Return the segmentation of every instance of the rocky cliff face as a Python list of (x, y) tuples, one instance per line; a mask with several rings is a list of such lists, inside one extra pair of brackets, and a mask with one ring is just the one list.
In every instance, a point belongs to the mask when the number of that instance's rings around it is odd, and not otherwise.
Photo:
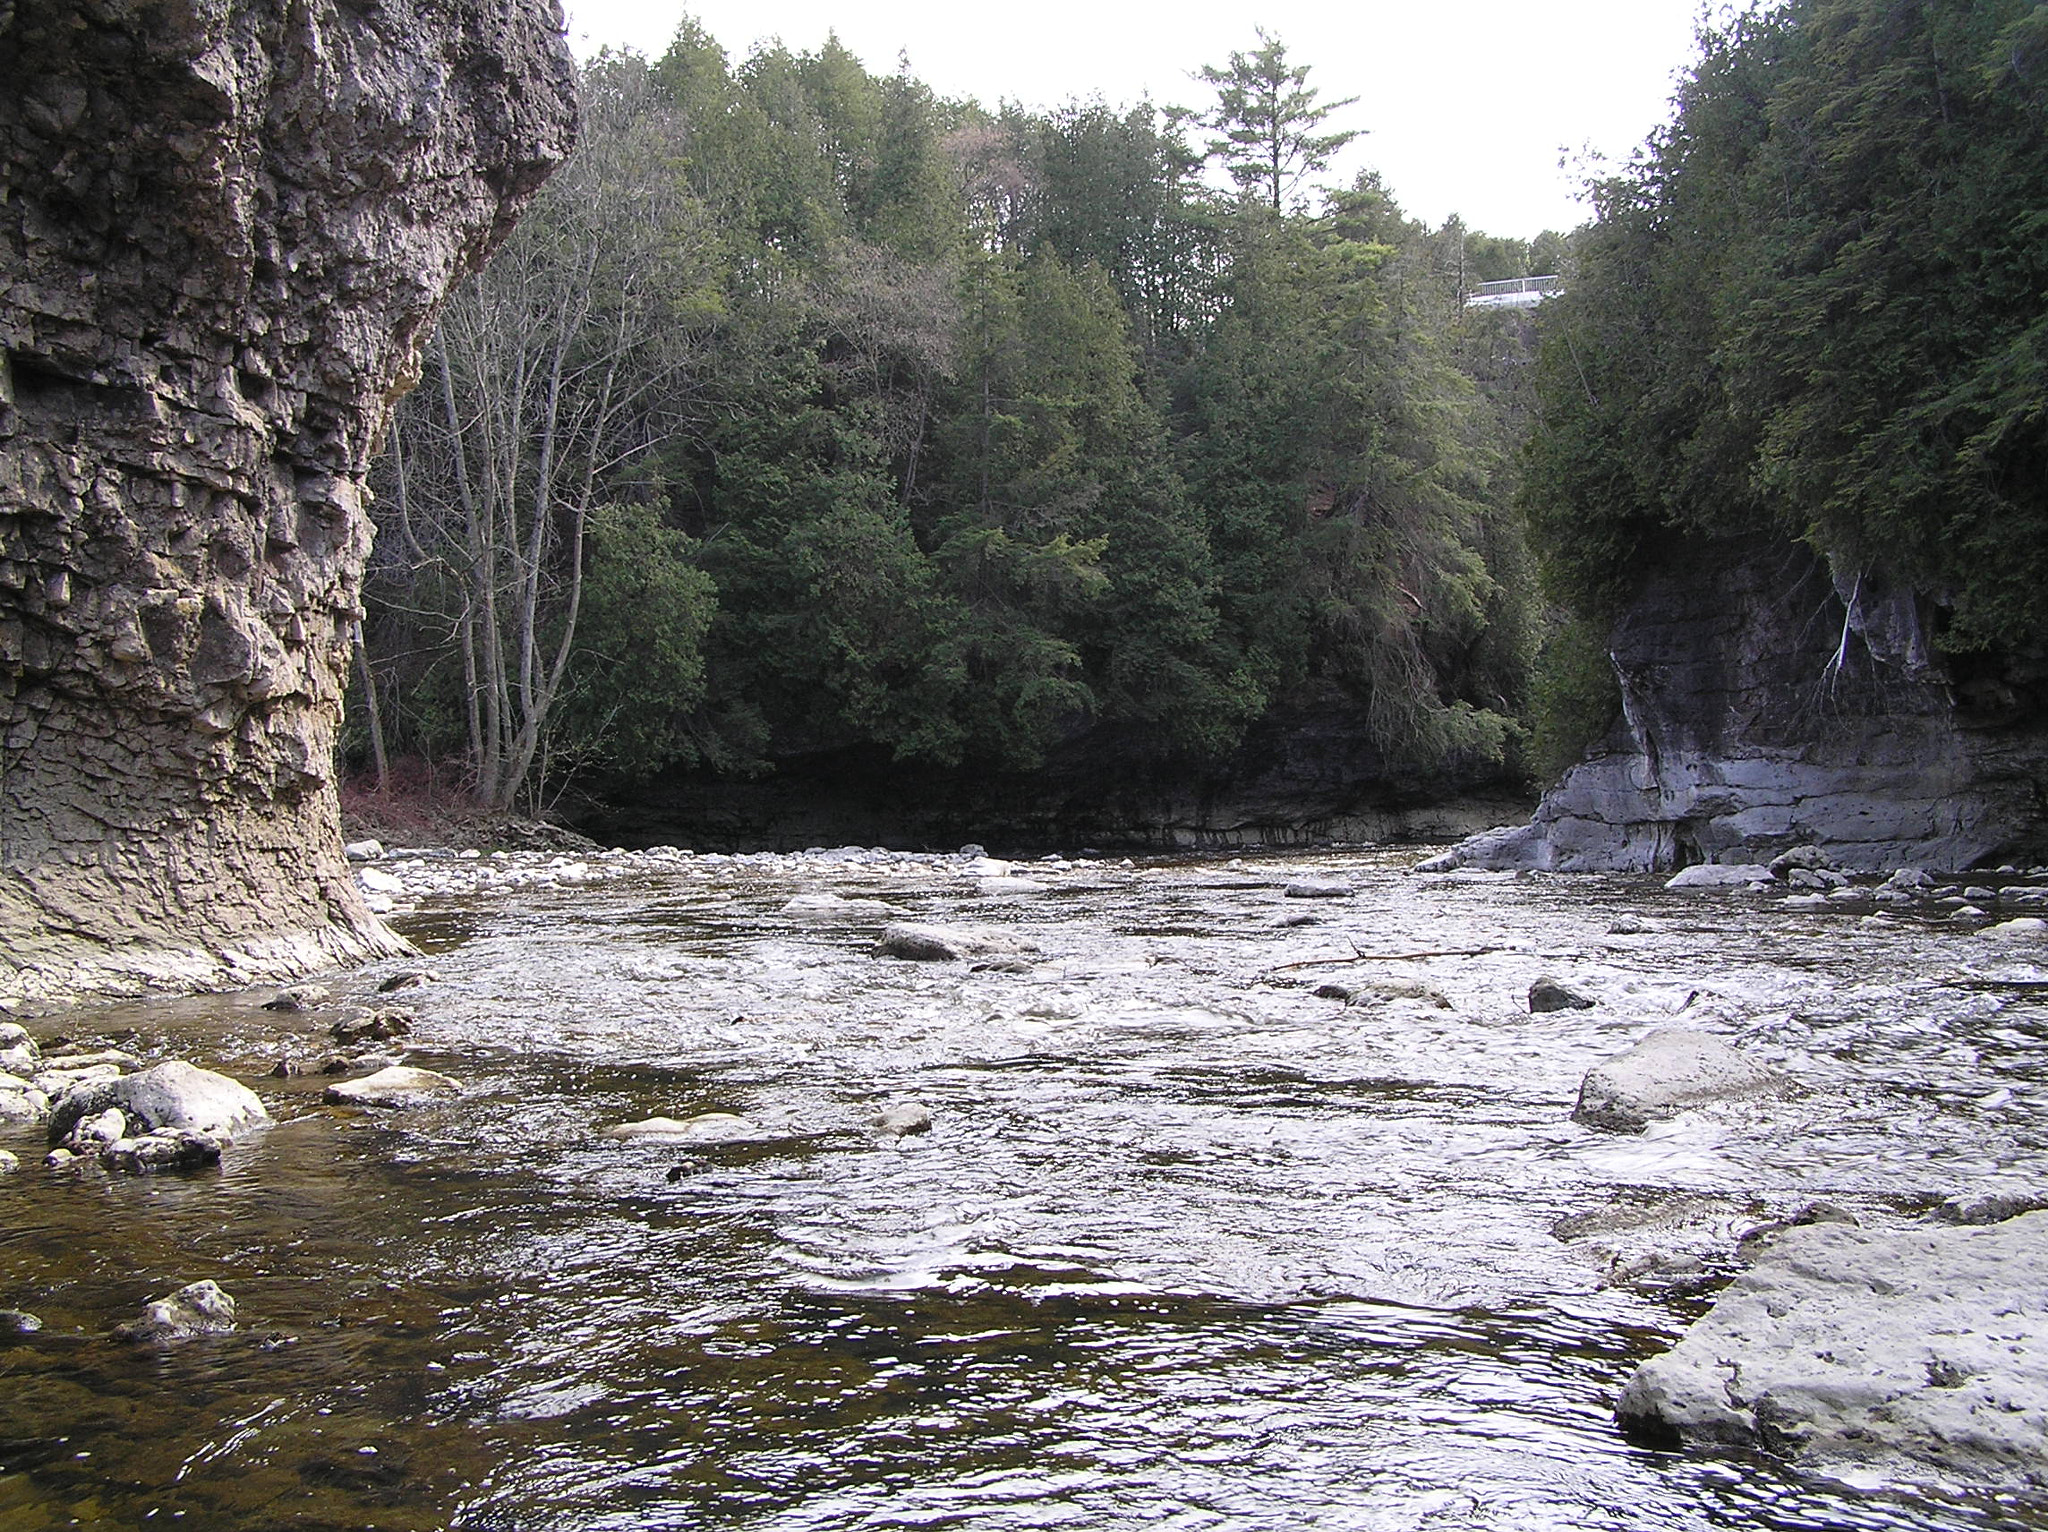
[(395, 941), (362, 907), (340, 853), (331, 758), (368, 534), (362, 480), (391, 400), (408, 385), (438, 301), (492, 248), (574, 139), (573, 73), (551, 0), (0, 0), (0, 821), (0, 998), (241, 981), (390, 949)]
[(2027, 685), (2006, 674), (1967, 674), (1931, 645), (1928, 605), (1910, 593), (1843, 575), (1802, 547), (1762, 540), (1678, 544), (1648, 573), (1612, 637), (1611, 655), (1621, 687), (1624, 712), (1608, 735), (1542, 799), (1532, 823), (1476, 836), (1434, 864), (1577, 870), (1663, 870), (1698, 862), (1758, 862), (1803, 841), (1821, 843), (1846, 868), (1965, 868), (1989, 859), (2042, 854), (2048, 735)]

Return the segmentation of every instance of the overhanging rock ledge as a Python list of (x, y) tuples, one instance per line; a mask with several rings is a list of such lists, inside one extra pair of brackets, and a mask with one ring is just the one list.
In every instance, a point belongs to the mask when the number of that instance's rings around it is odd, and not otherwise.
[(400, 944), (365, 909), (342, 858), (331, 759), (369, 532), (362, 481), (391, 402), (411, 380), (438, 303), (492, 249), (575, 139), (574, 79), (556, 0), (0, 0), (0, 763), (0, 1000), (239, 984), (393, 950)]

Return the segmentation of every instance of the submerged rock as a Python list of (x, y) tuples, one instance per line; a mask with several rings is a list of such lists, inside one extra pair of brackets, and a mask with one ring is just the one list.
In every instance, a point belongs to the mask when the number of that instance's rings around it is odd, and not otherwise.
[(280, 990), (273, 999), (264, 1003), (263, 1010), (292, 1013), (303, 1012), (326, 1003), (331, 997), (331, 991), (325, 986), (310, 983), (288, 986)]
[(1869, 1470), (1987, 1488), (2048, 1487), (2048, 1296), (2039, 1275), (2048, 1265), (2048, 1213), (2037, 1212), (1987, 1227), (1926, 1229), (1887, 1235), (1833, 1223), (1780, 1231), (1673, 1350), (1643, 1365), (1624, 1387), (1616, 1411), (1625, 1427), (1664, 1445), (1762, 1447), (1822, 1473)]
[(661, 1116), (618, 1125), (606, 1130), (603, 1136), (622, 1142), (650, 1139), (685, 1139), (702, 1142), (725, 1141), (754, 1135), (757, 1127), (750, 1120), (733, 1113), (708, 1112), (684, 1120)]
[(34, 1073), (42, 1062), (40, 1048), (32, 1036), (19, 1024), (0, 1021), (0, 1071), (20, 1076), (24, 1076)]
[(115, 1337), (133, 1341), (173, 1342), (207, 1334), (232, 1332), (236, 1327), (236, 1301), (212, 1280), (195, 1282), (145, 1306), (139, 1319), (116, 1327)]
[(1283, 897), (1294, 899), (1333, 899), (1353, 897), (1356, 891), (1351, 885), (1333, 880), (1315, 879), (1301, 879), (1287, 883), (1283, 890)]
[(978, 927), (946, 926), (901, 922), (886, 926), (876, 947), (879, 954), (917, 961), (947, 961), (1032, 954), (1038, 950), (1033, 943), (1004, 931)]
[(1552, 976), (1541, 976), (1530, 984), (1527, 999), (1528, 1009), (1533, 1015), (1571, 1009), (1593, 1009), (1597, 1002), (1573, 989)]
[(934, 1124), (930, 1110), (921, 1103), (912, 1100), (888, 1104), (869, 1118), (869, 1125), (888, 1135), (899, 1137), (929, 1132)]
[(2048, 1188), (2005, 1186), (1979, 1190), (1950, 1197), (1933, 1210), (1932, 1216), (1945, 1223), (1963, 1226), (1980, 1226), (1994, 1224), (2034, 1211), (2048, 1210)]
[(170, 1060), (122, 1078), (76, 1087), (53, 1105), (48, 1142), (61, 1145), (79, 1120), (117, 1106), (124, 1115), (129, 1130), (183, 1129), (216, 1137), (228, 1137), (271, 1118), (258, 1096), (238, 1081), (180, 1060)]
[(389, 1041), (410, 1035), (417, 1018), (415, 1014), (401, 1007), (381, 1007), (364, 1011), (352, 1018), (334, 1024), (330, 1029), (330, 1034), (338, 1044), (349, 1045), (372, 1041)]
[(339, 1083), (325, 1088), (323, 1099), (330, 1104), (401, 1109), (426, 1105), (459, 1095), (462, 1087), (454, 1078), (428, 1070), (393, 1064), (359, 1079)]
[(1624, 1132), (1641, 1132), (1650, 1121), (1668, 1118), (1687, 1108), (1719, 1102), (1772, 1096), (1784, 1092), (1790, 1082), (1743, 1056), (1717, 1037), (1693, 1031), (1667, 1030), (1653, 1033), (1628, 1051), (1595, 1067), (1585, 1075), (1572, 1119), (1588, 1126)]
[(10, 1151), (0, 1150), (0, 1175), (12, 1174), (20, 1171), (21, 1163), (19, 1156)]
[(33, 1313), (14, 1309), (0, 1309), (0, 1339), (16, 1338), (42, 1331), (43, 1321)]

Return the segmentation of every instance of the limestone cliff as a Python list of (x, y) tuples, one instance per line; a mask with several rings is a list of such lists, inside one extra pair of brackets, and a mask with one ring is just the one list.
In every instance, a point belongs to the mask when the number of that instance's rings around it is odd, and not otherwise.
[(362, 480), (392, 399), (409, 384), (438, 301), (491, 250), (574, 139), (574, 85), (553, 0), (0, 0), (0, 744), (0, 998), (249, 981), (396, 946), (361, 903), (341, 857), (331, 759), (369, 529)]
[(1802, 547), (1762, 538), (1708, 542), (1677, 540), (1643, 577), (1610, 642), (1624, 708), (1610, 732), (1543, 797), (1531, 824), (1487, 832), (1429, 864), (1576, 870), (1663, 870), (1696, 862), (1758, 862), (1801, 842), (1820, 842), (1846, 868), (1966, 868), (1990, 858), (2042, 855), (2048, 739), (2026, 680), (1942, 656), (1930, 639), (1933, 606), (1911, 593), (1843, 575)]

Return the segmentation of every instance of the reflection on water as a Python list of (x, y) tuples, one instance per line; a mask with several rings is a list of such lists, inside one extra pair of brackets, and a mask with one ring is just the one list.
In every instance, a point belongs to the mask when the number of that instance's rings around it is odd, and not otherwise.
[[(404, 997), (422, 1017), (410, 1061), (463, 1079), (460, 1103), (379, 1117), (321, 1107), (319, 1077), (268, 1078), (277, 1055), (317, 1056), (333, 1013), (277, 1017), (259, 994), (121, 1007), (44, 1026), (195, 1058), (253, 1081), (279, 1118), (206, 1175), (139, 1180), (29, 1169), (0, 1183), (0, 1305), (39, 1313), (44, 1331), (0, 1349), (0, 1527), (665, 1528), (1895, 1528), (2048, 1526), (2040, 1508), (1845, 1491), (1757, 1460), (1656, 1455), (1621, 1440), (1609, 1415), (1618, 1383), (1704, 1307), (1742, 1229), (1822, 1195), (1882, 1227), (1990, 1174), (2043, 1171), (2043, 1011), (2026, 997), (1945, 983), (1961, 975), (2037, 976), (2032, 965), (1932, 923), (1802, 914), (1618, 879), (1408, 879), (1393, 856), (1355, 853), (1279, 863), (1075, 866), (1046, 894), (983, 899), (942, 868), (783, 859), (426, 910), (411, 919), (437, 977)], [(1709, 1026), (1807, 1082), (1799, 1100), (1695, 1114), (1635, 1139), (1592, 1134), (1567, 1121), (1583, 1069), (1660, 1023)], [(878, 914), (826, 921), (781, 910), (792, 892), (887, 900), (914, 918), (1002, 923), (1042, 949), (1026, 973), (873, 957)], [(117, 1346), (104, 1333), (148, 1298), (208, 1276), (237, 1296), (242, 1331), (165, 1350)], [(704, 1111), (744, 1113), (759, 1132), (729, 1144), (611, 1143), (605, 1124)], [(901, 1096), (930, 1105), (934, 1132), (897, 1142), (867, 1128), (877, 1104)], [(1600, 998), (1595, 1010), (1530, 1016), (1525, 991), (1549, 972)], [(1450, 1001), (1318, 999), (1319, 984), (1407, 980)], [(1357, 881), (1358, 896), (1304, 907), (1279, 889), (1297, 870)], [(333, 981), (364, 995), (388, 969)], [(1608, 935), (1624, 912), (1651, 930)]]

